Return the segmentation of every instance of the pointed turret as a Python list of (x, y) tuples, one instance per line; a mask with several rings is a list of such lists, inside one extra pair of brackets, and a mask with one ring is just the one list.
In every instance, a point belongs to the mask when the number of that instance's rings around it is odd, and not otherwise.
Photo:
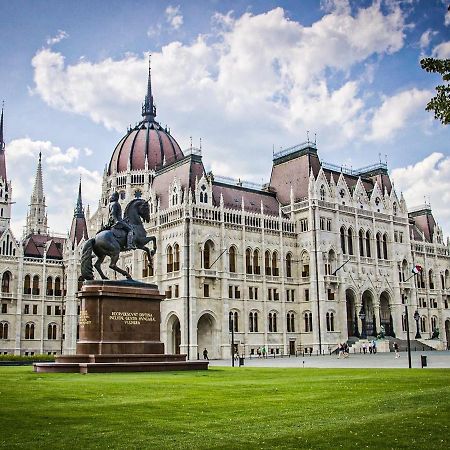
[(43, 186), (42, 165), (42, 156), (39, 152), (39, 157), (34, 186), (29, 206), (29, 211), (28, 213), (25, 234), (27, 236), (31, 234), (47, 234), (48, 231), (45, 198)]
[(82, 239), (88, 239), (87, 225), (86, 223), (83, 205), (82, 203), (81, 184), (81, 179), (80, 179), (78, 192), (78, 196), (76, 206), (74, 210), (74, 216), (72, 221), (70, 233), (69, 238), (73, 245), (78, 245)]
[(7, 179), (6, 174), (6, 169), (5, 150), (5, 146), (3, 129), (4, 119), (3, 117), (4, 113), (3, 109), (4, 109), (2, 104), (2, 108), (0, 122), (0, 179), (2, 179), (6, 182)]
[(152, 92), (151, 75), (151, 55), (149, 55), (149, 63), (148, 78), (147, 93), (144, 102), (142, 106), (142, 115), (146, 121), (151, 122), (155, 122), (156, 112), (156, 107), (154, 104)]

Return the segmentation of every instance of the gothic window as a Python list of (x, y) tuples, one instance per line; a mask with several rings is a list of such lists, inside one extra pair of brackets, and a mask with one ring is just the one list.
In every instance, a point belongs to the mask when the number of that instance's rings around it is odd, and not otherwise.
[(272, 275), (275, 276), (279, 276), (279, 269), (277, 265), (278, 263), (278, 254), (275, 250), (272, 255)]
[(261, 272), (259, 258), (259, 252), (256, 248), (253, 253), (253, 273), (256, 274), (260, 274)]
[(167, 273), (169, 273), (173, 272), (173, 251), (172, 246), (169, 245), (167, 248)]
[(345, 253), (346, 255), (346, 242), (345, 233), (345, 229), (346, 228), (342, 227), (340, 229), (340, 235), (341, 249), (344, 255)]
[(430, 289), (434, 289), (434, 278), (432, 269), (430, 269), (429, 272), (428, 276), (429, 280), (429, 287)]
[(229, 329), (230, 333), (234, 328), (234, 332), (238, 332), (238, 312), (234, 311), (230, 311), (229, 314)]
[(273, 313), (269, 313), (268, 318), (268, 324), (269, 332), (277, 332), (277, 315), (274, 311)]
[(377, 258), (380, 259), (382, 258), (381, 251), (381, 234), (379, 233), (377, 233), (376, 238), (376, 244), (377, 254)]
[(8, 339), (8, 336), (9, 326), (8, 322), (0, 322), (0, 339), (4, 339), (4, 340)]
[(312, 313), (310, 312), (305, 312), (304, 315), (304, 322), (305, 332), (311, 332), (313, 331), (312, 322)]
[(248, 274), (252, 274), (251, 257), (251, 250), (252, 249), (248, 248), (246, 250), (246, 258), (245, 256), (246, 263), (245, 261), (246, 267), (246, 273)]
[(420, 318), (421, 332), (426, 332), (427, 330), (427, 320), (426, 316), (421, 316)]
[(348, 253), (349, 255), (353, 255), (354, 254), (353, 249), (353, 232), (351, 228), (349, 228), (348, 231)]
[(301, 258), (302, 268), (302, 277), (309, 277), (310, 275), (310, 260), (309, 255), (307, 251), (304, 251), (302, 254)]
[(172, 197), (172, 206), (176, 206), (178, 203), (178, 195), (177, 188), (175, 187), (173, 188)]
[(211, 254), (213, 247), (213, 243), (209, 240), (205, 243), (203, 253), (203, 268), (205, 269), (209, 269), (211, 264)]
[(438, 317), (435, 316), (431, 317), (431, 331), (434, 332), (436, 330), (437, 326), (437, 318)]
[(54, 292), (55, 296), (61, 296), (62, 293), (61, 288), (61, 281), (59, 277), (56, 277), (55, 280), (55, 288)]
[(342, 188), (339, 193), (340, 197), (343, 199), (345, 196), (345, 190)]
[(24, 294), (31, 294), (31, 279), (30, 275), (26, 275), (24, 279)]
[(35, 338), (35, 324), (33, 323), (27, 323), (25, 327), (25, 339), (30, 340)]
[(49, 340), (56, 340), (57, 338), (57, 325), (54, 323), (50, 323), (48, 326), (48, 331), (47, 336)]
[(397, 205), (394, 201), (393, 206), (393, 215), (396, 216), (397, 214)]
[(325, 199), (325, 189), (324, 185), (321, 185), (320, 190), (320, 198), (323, 202)]
[(387, 241), (387, 236), (386, 232), (383, 236), (383, 256), (386, 261), (388, 258)]
[(234, 246), (231, 246), (229, 250), (229, 272), (234, 273), (236, 272), (236, 251)]
[(286, 256), (286, 277), (291, 278), (292, 276), (292, 257), (291, 253), (288, 253)]
[(361, 229), (359, 232), (359, 246), (360, 256), (364, 256), (364, 231)]
[(268, 250), (266, 250), (265, 255), (265, 274), (267, 275), (271, 275), (271, 269), (270, 264), (271, 258), (270, 251)]
[(180, 253), (179, 246), (176, 242), (173, 247), (173, 271), (179, 271), (180, 267)]
[(287, 332), (295, 332), (295, 316), (293, 312), (288, 312), (286, 318)]
[(200, 189), (200, 202), (203, 203), (208, 203), (208, 195), (206, 191), (206, 186), (204, 185), (202, 185)]
[(48, 278), (47, 276), (46, 291), (46, 295), (48, 296), (52, 296), (53, 294), (53, 280), (51, 276), (49, 276)]
[(39, 278), (36, 274), (33, 278), (32, 290), (32, 294), (35, 295), (39, 295), (40, 291), (39, 286)]
[(335, 331), (334, 328), (334, 313), (332, 312), (327, 312), (326, 315), (326, 323), (327, 331)]
[(5, 271), (7, 272), (4, 272), (2, 277), (1, 292), (5, 293), (9, 293), (11, 292), (10, 289), (11, 278), (11, 274), (9, 271)]
[(250, 312), (249, 315), (249, 331), (252, 332), (258, 332), (258, 313), (256, 312)]
[(366, 234), (366, 255), (367, 257), (371, 257), (371, 235), (369, 231), (367, 231)]

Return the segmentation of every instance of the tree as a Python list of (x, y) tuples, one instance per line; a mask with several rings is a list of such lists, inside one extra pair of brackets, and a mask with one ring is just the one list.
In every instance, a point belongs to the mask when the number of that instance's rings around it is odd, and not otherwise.
[(450, 59), (423, 58), (420, 62), (422, 68), (428, 72), (437, 73), (441, 74), (443, 80), (447, 84), (438, 85), (436, 88), (436, 95), (428, 103), (426, 107), (426, 111), (434, 111), (435, 118), (441, 121), (445, 125), (450, 124)]

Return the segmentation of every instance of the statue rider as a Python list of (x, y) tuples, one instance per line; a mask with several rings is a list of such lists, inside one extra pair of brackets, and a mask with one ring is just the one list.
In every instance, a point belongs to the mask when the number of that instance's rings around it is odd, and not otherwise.
[(126, 231), (127, 233), (126, 250), (131, 250), (136, 248), (134, 244), (134, 233), (132, 227), (128, 224), (122, 219), (122, 209), (118, 201), (119, 199), (119, 195), (117, 192), (113, 192), (110, 198), (109, 209), (109, 217), (108, 228), (113, 229), (120, 229)]

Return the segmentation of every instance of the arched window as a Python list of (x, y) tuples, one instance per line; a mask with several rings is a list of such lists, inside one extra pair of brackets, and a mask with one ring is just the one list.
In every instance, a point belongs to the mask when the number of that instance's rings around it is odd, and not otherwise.
[(278, 259), (278, 254), (275, 250), (272, 255), (272, 275), (275, 276), (279, 276)]
[(327, 331), (335, 331), (334, 328), (334, 313), (332, 312), (327, 312), (326, 315), (326, 323)]
[(173, 247), (173, 271), (179, 271), (180, 269), (180, 253), (179, 246), (176, 242)]
[(234, 273), (236, 272), (236, 251), (234, 246), (231, 246), (229, 250), (229, 272)]
[(9, 271), (5, 271), (7, 272), (4, 272), (2, 277), (1, 292), (6, 293), (10, 293), (11, 286), (10, 285), (12, 277), (10, 272)]
[(230, 332), (233, 331), (233, 326), (234, 328), (234, 332), (238, 332), (238, 312), (234, 311), (230, 311), (229, 314), (229, 330)]
[(382, 234), (378, 233), (376, 235), (376, 244), (377, 254), (377, 258), (380, 259), (382, 258), (381, 251), (381, 235)]
[(252, 332), (258, 332), (258, 313), (256, 312), (250, 312), (249, 315), (249, 331)]
[(429, 280), (429, 287), (430, 289), (434, 289), (434, 278), (432, 269), (430, 269), (429, 272), (428, 276)]
[(367, 257), (371, 257), (371, 235), (369, 231), (367, 231), (366, 234), (366, 255)]
[(0, 339), (7, 340), (8, 338), (9, 325), (8, 322), (0, 322)]
[(295, 332), (295, 316), (293, 312), (288, 312), (286, 318), (287, 333), (288, 332)]
[(292, 276), (292, 257), (291, 253), (287, 253), (286, 258), (286, 277), (291, 278)]
[(205, 243), (204, 247), (203, 256), (203, 265), (204, 269), (209, 269), (211, 264), (211, 254), (213, 246), (213, 243), (209, 240)]
[(27, 323), (25, 327), (25, 339), (34, 339), (35, 333), (35, 324), (33, 323)]
[(302, 270), (302, 277), (309, 277), (310, 275), (310, 260), (309, 255), (307, 251), (304, 251), (301, 256)]
[(268, 324), (269, 332), (277, 332), (277, 315), (274, 311), (273, 314), (271, 311), (268, 316)]
[(62, 293), (61, 288), (61, 281), (59, 277), (56, 277), (55, 280), (55, 288), (54, 292), (55, 296), (61, 296)]
[(37, 275), (36, 274), (33, 278), (32, 290), (32, 294), (35, 295), (39, 295), (40, 291), (39, 284), (39, 276)]
[(271, 269), (270, 264), (271, 258), (270, 251), (268, 250), (266, 250), (265, 255), (265, 274), (267, 275), (271, 275)]
[(388, 258), (387, 241), (387, 236), (386, 232), (383, 236), (383, 256), (386, 261)]
[(436, 316), (432, 316), (431, 319), (431, 331), (434, 332), (437, 328), (437, 318)]
[(441, 284), (441, 289), (445, 289), (445, 282), (444, 275), (442, 274), (440, 274)]
[(354, 254), (353, 249), (353, 231), (350, 227), (348, 230), (348, 253), (349, 255), (353, 255)]
[(325, 199), (325, 189), (324, 185), (321, 185), (320, 190), (320, 198), (323, 202)]
[(169, 273), (173, 272), (173, 250), (171, 245), (170, 244), (167, 248), (167, 273)]
[(359, 250), (360, 256), (364, 257), (364, 231), (361, 229), (359, 232)]
[(345, 253), (346, 255), (346, 243), (345, 232), (345, 228), (343, 227), (340, 228), (340, 233), (341, 249), (344, 255)]
[(47, 276), (46, 289), (46, 295), (48, 296), (52, 296), (53, 294), (53, 279), (50, 275), (48, 278)]
[(245, 256), (246, 262), (246, 273), (248, 274), (252, 274), (252, 264), (251, 266), (252, 260), (252, 253), (250, 248), (248, 248), (247, 247)]
[(304, 322), (305, 332), (311, 332), (313, 331), (312, 322), (312, 313), (310, 312), (305, 312), (304, 315)]
[(24, 279), (24, 294), (31, 294), (31, 279), (30, 275), (26, 275)]
[(261, 273), (259, 257), (259, 252), (256, 248), (253, 253), (253, 273), (258, 275)]
[(427, 330), (427, 320), (426, 316), (421, 316), (420, 318), (421, 332), (426, 332)]
[(56, 340), (57, 338), (57, 325), (54, 323), (50, 323), (48, 326), (48, 332), (47, 336), (49, 340)]

